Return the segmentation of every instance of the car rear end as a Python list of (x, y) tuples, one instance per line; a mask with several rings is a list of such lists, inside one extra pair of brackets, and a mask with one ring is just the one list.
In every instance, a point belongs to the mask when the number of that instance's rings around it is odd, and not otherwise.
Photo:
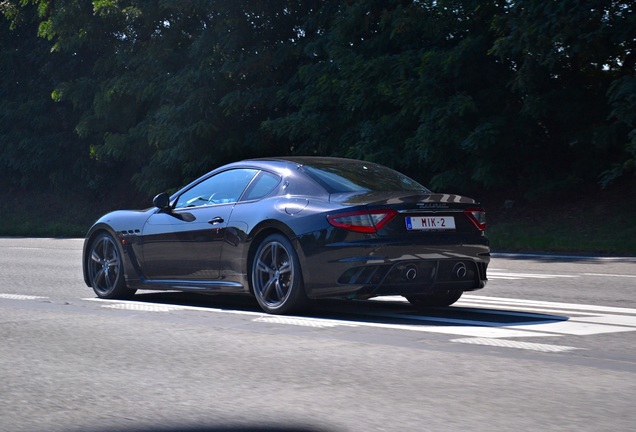
[(336, 291), (357, 298), (366, 298), (383, 295), (397, 295), (430, 294), (441, 291), (469, 291), (483, 288), (487, 280), (486, 272), (489, 261), (489, 243), (485, 233), (485, 210), (472, 200), (454, 195), (421, 194), (391, 198), (371, 203), (341, 212), (334, 212), (326, 217), (334, 229), (332, 236), (334, 241), (328, 244), (333, 254), (332, 267), (337, 273), (337, 286), (325, 291)]
[(455, 195), (422, 194), (393, 196), (360, 205), (344, 202), (341, 208), (325, 215), (330, 228), (299, 238), (305, 254), (306, 268), (310, 275), (307, 280), (308, 294), (312, 297), (344, 296), (354, 298), (366, 298), (388, 295), (423, 295), (449, 291), (470, 291), (484, 288), (487, 280), (486, 272), (490, 259), (489, 241), (485, 234), (485, 210), (473, 200)]
[(324, 158), (319, 161), (299, 160), (302, 165), (300, 169), (329, 193), (330, 210), (318, 217), (323, 217), (324, 228), (301, 236), (297, 239), (301, 247), (304, 261), (303, 270), (307, 292), (310, 297), (342, 296), (357, 298), (367, 298), (384, 295), (429, 295), (442, 292), (462, 292), (483, 288), (487, 282), (486, 272), (490, 257), (489, 242), (485, 234), (486, 222), (484, 209), (473, 199), (457, 195), (433, 193), (420, 184), (398, 172), (382, 166), (365, 162)]

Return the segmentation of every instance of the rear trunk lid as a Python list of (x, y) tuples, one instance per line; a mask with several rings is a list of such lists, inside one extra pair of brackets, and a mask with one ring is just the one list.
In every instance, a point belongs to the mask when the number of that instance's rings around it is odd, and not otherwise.
[(371, 213), (383, 210), (393, 210), (397, 212), (377, 231), (377, 235), (382, 236), (394, 237), (449, 234), (454, 233), (479, 233), (485, 231), (485, 212), (481, 205), (473, 199), (459, 195), (435, 193), (399, 192), (366, 192), (368, 193), (331, 194), (331, 201), (346, 206), (365, 206)]

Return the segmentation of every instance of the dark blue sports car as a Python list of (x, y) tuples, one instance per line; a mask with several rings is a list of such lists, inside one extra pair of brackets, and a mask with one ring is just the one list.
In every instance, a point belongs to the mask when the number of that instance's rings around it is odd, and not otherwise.
[(265, 312), (281, 314), (295, 312), (308, 305), (311, 299), (330, 297), (366, 299), (377, 296), (402, 295), (416, 307), (448, 306), (458, 300), (463, 292), (484, 288), (490, 255), (488, 239), (485, 235), (485, 211), (475, 200), (457, 195), (434, 193), (411, 179), (384, 166), (358, 160), (318, 157), (282, 157), (241, 161), (217, 168), (170, 196), (164, 193), (155, 196), (153, 208), (141, 211), (115, 211), (100, 218), (89, 230), (84, 245), (83, 262), (84, 280), (100, 298), (130, 298), (138, 289), (194, 291), (208, 293), (232, 293), (253, 295)]

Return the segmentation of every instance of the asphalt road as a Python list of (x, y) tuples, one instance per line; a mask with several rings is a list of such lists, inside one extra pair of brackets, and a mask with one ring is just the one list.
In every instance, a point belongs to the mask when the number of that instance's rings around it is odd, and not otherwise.
[(360, 302), (320, 301), (307, 316), (280, 317), (262, 314), (250, 298), (197, 296), (178, 293), (141, 293), (131, 302), (97, 300), (80, 276), (81, 240), (0, 238), (0, 431), (227, 430), (268, 429), (326, 431), (632, 431), (636, 423), (636, 259), (606, 259), (529, 256), (495, 256), (491, 262), (488, 286), (480, 292), (464, 296), (455, 306), (418, 314), (399, 298)]

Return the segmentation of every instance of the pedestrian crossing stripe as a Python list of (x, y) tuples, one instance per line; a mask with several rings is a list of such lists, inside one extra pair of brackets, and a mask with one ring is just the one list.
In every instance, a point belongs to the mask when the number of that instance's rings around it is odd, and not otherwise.
[[(574, 304), (472, 295), (465, 294), (456, 304), (447, 309), (448, 313), (439, 313), (442, 309), (430, 314), (382, 309), (365, 312), (363, 317), (354, 316), (345, 318), (290, 317), (282, 318), (257, 312), (189, 306), (169, 305), (169, 311), (189, 310), (251, 316), (254, 323), (304, 326), (320, 328), (347, 327), (369, 327), (408, 331), (443, 334), (454, 336), (495, 339), (526, 338), (569, 336), (588, 336), (636, 331), (636, 309)], [(398, 302), (407, 302), (402, 296), (376, 298), (369, 301)], [(135, 310), (156, 311), (165, 311), (166, 304), (156, 308), (145, 302), (147, 306)], [(113, 308), (112, 301), (92, 299), (85, 299), (107, 303), (103, 306)], [(130, 308), (140, 303), (115, 301), (120, 304), (126, 304)]]
[(538, 273), (527, 273), (511, 272), (501, 269), (488, 269), (487, 275), (488, 279), (518, 280), (523, 279), (542, 279), (565, 278), (577, 278), (581, 276), (577, 275), (550, 274)]
[(557, 345), (515, 341), (474, 337), (475, 338), (460, 338), (451, 340), (451, 342), (460, 343), (491, 346), (509, 348), (522, 349), (543, 352), (565, 352), (580, 349), (575, 347)]

